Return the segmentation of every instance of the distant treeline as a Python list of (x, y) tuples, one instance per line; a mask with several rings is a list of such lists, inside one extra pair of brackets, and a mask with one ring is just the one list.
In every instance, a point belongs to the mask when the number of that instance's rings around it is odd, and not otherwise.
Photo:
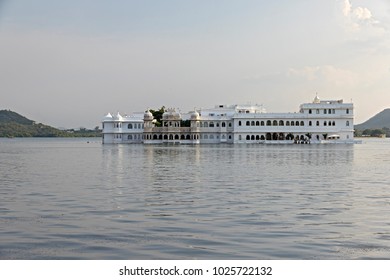
[(386, 127), (385, 127), (381, 129), (367, 129), (361, 130), (355, 129), (355, 137), (369, 136), (372, 137), (381, 137), (382, 135), (386, 135), (386, 137), (390, 137), (390, 129)]
[(102, 133), (100, 129), (88, 130), (90, 129), (70, 130), (61, 130), (39, 123), (37, 124), (25, 125), (12, 122), (10, 123), (0, 123), (0, 137), (7, 137), (11, 138), (16, 137), (101, 137)]
[(57, 129), (47, 125), (40, 123), (36, 123), (19, 114), (9, 110), (0, 110), (0, 137), (10, 137), (8, 138), (17, 137), (101, 137), (102, 133), (98, 126), (93, 129), (88, 129), (82, 128), (79, 130), (70, 129), (68, 130), (63, 130)]

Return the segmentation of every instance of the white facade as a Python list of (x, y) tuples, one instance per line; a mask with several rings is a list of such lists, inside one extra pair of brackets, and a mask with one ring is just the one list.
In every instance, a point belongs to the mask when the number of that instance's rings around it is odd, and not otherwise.
[(105, 116), (102, 123), (103, 131), (103, 143), (143, 143), (143, 137), (144, 125), (143, 114), (134, 114), (130, 116), (121, 116), (118, 112), (114, 117), (109, 113)]
[(142, 143), (146, 144), (175, 143), (187, 144), (218, 143), (325, 143), (329, 142), (354, 143), (353, 132), (354, 109), (352, 103), (345, 103), (341, 100), (321, 100), (316, 96), (313, 102), (302, 104), (298, 113), (267, 113), (262, 106), (254, 105), (235, 105), (231, 106), (219, 105), (214, 108), (190, 112), (183, 117), (173, 109), (169, 109), (162, 115), (161, 126), (157, 126), (152, 114), (148, 111), (143, 114), (135, 114), (131, 116), (113, 115), (109, 114), (103, 118), (103, 143)]

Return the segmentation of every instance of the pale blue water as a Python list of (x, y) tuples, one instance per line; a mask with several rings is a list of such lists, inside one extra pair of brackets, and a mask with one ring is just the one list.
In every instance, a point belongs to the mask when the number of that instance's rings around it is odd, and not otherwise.
[(0, 259), (264, 259), (390, 259), (390, 139), (368, 139), (359, 145), (217, 145), (184, 146), (102, 145), (100, 139), (0, 139)]

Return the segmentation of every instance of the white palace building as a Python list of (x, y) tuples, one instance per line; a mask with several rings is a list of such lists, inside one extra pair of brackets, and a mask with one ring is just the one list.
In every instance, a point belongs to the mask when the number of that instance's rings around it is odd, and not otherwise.
[(150, 111), (123, 116), (118, 113), (114, 115), (108, 114), (102, 120), (103, 132), (103, 143), (128, 143), (161, 144), (165, 143), (180, 144), (187, 144), (252, 143), (278, 144), (309, 143), (357, 143), (354, 139), (354, 112), (352, 103), (345, 103), (341, 100), (320, 100), (317, 95), (312, 102), (301, 104), (299, 112), (295, 113), (267, 113), (262, 106), (255, 105), (218, 105), (214, 108), (197, 110), (182, 115), (174, 109), (169, 109), (163, 114), (160, 124), (156, 121)]

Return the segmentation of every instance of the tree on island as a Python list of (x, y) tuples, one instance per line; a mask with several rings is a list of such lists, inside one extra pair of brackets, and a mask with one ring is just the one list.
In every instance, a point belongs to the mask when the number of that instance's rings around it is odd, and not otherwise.
[(164, 115), (165, 110), (165, 106), (160, 107), (162, 108), (156, 110), (150, 109), (149, 111), (152, 113), (153, 117), (156, 121), (155, 125), (158, 127), (161, 127), (162, 125), (162, 121), (161, 123), (162, 117), (163, 113)]

